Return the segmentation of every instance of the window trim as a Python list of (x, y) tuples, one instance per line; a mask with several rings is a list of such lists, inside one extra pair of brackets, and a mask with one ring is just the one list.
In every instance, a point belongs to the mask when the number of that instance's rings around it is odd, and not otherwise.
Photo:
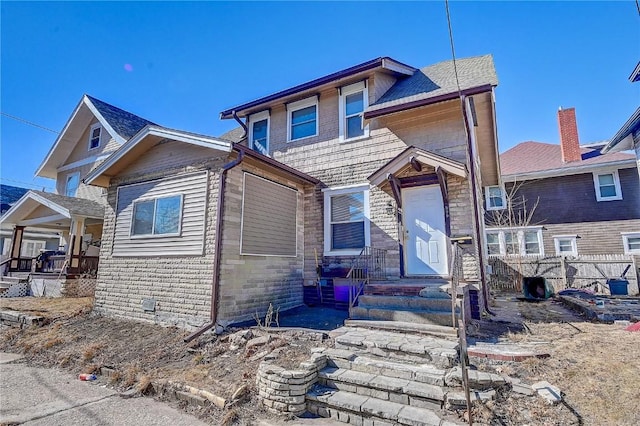
[[(97, 149), (102, 145), (103, 127), (99, 122), (92, 125), (91, 125), (89, 134), (88, 143), (88, 151), (92, 151)], [(98, 138), (98, 145), (94, 147), (91, 146), (93, 131), (97, 128), (101, 129), (100, 130), (100, 134)]]
[(370, 223), (370, 207), (369, 203), (370, 195), (369, 184), (359, 184), (332, 188), (326, 188), (322, 190), (324, 198), (324, 217), (323, 221), (324, 231), (324, 256), (350, 256), (359, 255), (362, 249), (331, 250), (331, 203), (330, 201), (332, 196), (339, 195), (362, 192), (364, 193), (363, 201), (364, 219), (364, 230), (365, 246), (371, 246)]
[[(578, 256), (577, 241), (578, 236), (574, 234), (575, 235), (554, 235), (553, 237), (554, 241), (555, 253), (558, 256)], [(560, 240), (571, 240), (572, 248), (572, 252), (560, 252)]]
[[(249, 172), (243, 172), (243, 187), (240, 227), (240, 243), (239, 254), (242, 256), (275, 257), (288, 258), (294, 258), (298, 257), (299, 244), (298, 231), (298, 225), (299, 193), (298, 189), (294, 188)], [(296, 223), (294, 231), (295, 233), (295, 254), (292, 255), (288, 254), (260, 254), (245, 252), (243, 250), (243, 241), (244, 221), (245, 205), (246, 183), (246, 179), (247, 175), (270, 183), (291, 191), (295, 193), (296, 199), (296, 211), (295, 213)]]
[[(543, 228), (542, 226), (527, 226), (529, 227), (495, 228), (487, 228), (485, 231), (485, 241), (486, 239), (486, 234), (493, 233), (497, 233), (499, 238), (500, 250), (500, 254), (488, 254), (488, 245), (485, 243), (485, 254), (489, 257), (494, 257), (539, 256), (544, 256), (544, 241), (542, 232)], [(530, 254), (526, 253), (526, 243), (524, 233), (527, 232), (536, 232), (538, 237), (539, 253), (535, 254)], [(518, 249), (519, 253), (513, 254), (507, 254), (506, 249), (506, 244), (505, 233), (508, 232), (514, 232), (517, 234), (518, 244)]]
[[(597, 202), (609, 201), (622, 200), (623, 198), (618, 171), (617, 169), (612, 171), (600, 172), (593, 172), (593, 177), (595, 193)], [(600, 193), (600, 189), (599, 176), (612, 174), (613, 176), (616, 195), (609, 197), (602, 197)]]
[[(80, 172), (73, 172), (66, 175), (64, 193), (65, 196), (70, 197), (76, 197), (77, 195), (78, 190), (80, 187), (80, 182), (81, 184), (80, 177)], [(69, 179), (74, 176), (77, 176), (78, 180), (78, 184), (76, 188), (75, 193), (72, 195), (68, 195), (68, 189)]]
[(624, 251), (625, 254), (636, 255), (640, 255), (640, 249), (638, 250), (631, 250), (629, 247), (629, 238), (640, 238), (640, 232), (623, 232), (625, 233), (621, 233), (623, 243)]
[[(506, 209), (507, 204), (506, 197), (506, 193), (505, 189), (503, 185), (493, 185), (485, 187), (485, 206), (487, 211), (503, 210)], [(489, 192), (491, 188), (499, 188), (501, 193), (502, 206), (495, 207), (490, 205), (490, 199)]]
[[(340, 142), (356, 140), (369, 137), (369, 122), (365, 126), (364, 113), (368, 106), (368, 88), (367, 79), (359, 82), (355, 83), (339, 88), (339, 138)], [(350, 138), (346, 137), (347, 128), (346, 123), (346, 96), (359, 92), (363, 92), (363, 109), (361, 114), (363, 127), (363, 135)]]
[[(287, 142), (295, 142), (314, 137), (317, 137), (319, 133), (319, 117), (318, 98), (318, 94), (295, 102), (290, 103), (286, 105), (287, 113)], [(311, 106), (315, 106), (316, 111), (315, 128), (315, 134), (306, 136), (300, 138), (292, 139), (292, 114), (297, 111)]]
[[(269, 142), (270, 142), (270, 110), (265, 110), (260, 112), (249, 115), (248, 120), (248, 136), (249, 148), (264, 155), (270, 156)], [(268, 154), (265, 154), (258, 150), (254, 149), (253, 130), (253, 125), (258, 122), (267, 119), (266, 145), (265, 149)]]
[[(133, 200), (132, 204), (131, 217), (129, 229), (129, 238), (134, 239), (163, 238), (181, 236), (183, 215), (184, 194), (172, 194), (155, 197), (143, 197)], [(154, 234), (157, 201), (161, 199), (172, 198), (177, 196), (180, 197), (180, 203), (179, 210), (180, 212), (178, 224), (178, 231), (175, 233)], [(150, 201), (154, 201), (154, 209), (152, 223), (152, 232), (149, 234), (134, 234), (133, 231), (135, 216), (135, 212), (136, 204), (142, 202), (147, 202)]]

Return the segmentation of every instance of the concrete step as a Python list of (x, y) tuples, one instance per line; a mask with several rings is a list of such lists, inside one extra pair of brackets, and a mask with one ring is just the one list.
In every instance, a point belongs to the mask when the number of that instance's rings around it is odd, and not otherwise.
[(415, 333), (453, 339), (457, 339), (457, 330), (452, 327), (429, 324), (422, 324), (410, 322), (392, 321), (358, 320), (352, 319), (346, 319), (344, 325), (350, 327), (359, 327), (376, 330), (386, 330), (395, 332), (410, 333)]
[(345, 391), (337, 390), (320, 385), (316, 385), (307, 395), (307, 408), (313, 414), (352, 424), (372, 424), (389, 425), (398, 424), (403, 425), (440, 426), (460, 424), (444, 420), (442, 414), (434, 410), (410, 406), (369, 396), (360, 395)]
[(438, 311), (415, 309), (403, 309), (357, 306), (349, 309), (349, 315), (351, 319), (370, 320), (397, 321), (439, 325), (446, 326), (453, 326), (451, 312), (449, 311)]
[[(436, 366), (429, 362), (404, 362), (400, 360), (388, 358), (381, 358), (373, 356), (355, 353), (351, 351), (342, 349), (327, 349), (323, 352), (327, 357), (327, 365), (331, 367), (393, 378), (413, 381), (441, 387), (445, 386), (447, 376), (452, 369)], [(458, 386), (455, 384), (458, 376), (452, 376), (449, 381), (454, 386)]]
[(446, 298), (431, 298), (416, 296), (391, 296), (369, 295), (364, 295), (359, 297), (358, 302), (358, 307), (377, 308), (390, 308), (398, 310), (421, 310), (440, 311), (451, 312), (451, 298), (445, 293)]
[(443, 407), (445, 399), (446, 389), (440, 386), (418, 382), (407, 379), (403, 379), (352, 370), (333, 367), (327, 367), (319, 372), (319, 380), (322, 385), (344, 391), (412, 406), (439, 410)]
[(372, 356), (404, 362), (408, 362), (424, 364), (432, 364), (442, 368), (448, 368), (456, 364), (458, 356), (458, 342), (454, 339), (445, 339), (431, 336), (417, 335), (381, 330), (372, 330), (360, 328), (343, 327), (333, 331), (331, 335), (334, 339), (335, 348), (348, 350), (359, 355)]

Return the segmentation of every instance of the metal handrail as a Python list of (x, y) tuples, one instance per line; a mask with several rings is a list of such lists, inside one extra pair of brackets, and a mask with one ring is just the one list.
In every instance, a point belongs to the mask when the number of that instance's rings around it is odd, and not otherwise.
[(386, 275), (385, 269), (386, 263), (386, 250), (365, 246), (354, 260), (350, 269), (346, 276), (349, 280), (349, 308), (354, 307), (367, 284), (373, 279), (383, 279)]

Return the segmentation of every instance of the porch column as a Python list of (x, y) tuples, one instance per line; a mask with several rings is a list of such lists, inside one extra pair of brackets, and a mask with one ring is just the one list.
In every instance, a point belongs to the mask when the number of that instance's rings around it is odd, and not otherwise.
[(25, 226), (15, 226), (13, 230), (12, 239), (12, 243), (11, 247), (10, 254), (11, 261), (9, 266), (9, 270), (17, 270), (19, 267), (19, 261), (21, 253), (21, 249), (24, 231)]
[(82, 238), (84, 234), (85, 224), (85, 219), (83, 218), (73, 217), (71, 226), (68, 259), (69, 257), (69, 264), (68, 273), (77, 273), (80, 267), (80, 261), (82, 249)]

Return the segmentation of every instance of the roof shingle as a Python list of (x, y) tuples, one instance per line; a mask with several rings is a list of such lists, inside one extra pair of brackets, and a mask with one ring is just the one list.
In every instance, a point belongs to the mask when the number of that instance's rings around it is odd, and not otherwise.
[(560, 145), (531, 141), (520, 143), (500, 155), (500, 160), (501, 172), (503, 176), (510, 175), (521, 175), (530, 173), (561, 169), (570, 169), (577, 166), (596, 165), (626, 160), (635, 159), (635, 155), (624, 153), (616, 153), (602, 154), (600, 151), (601, 147), (591, 148), (581, 147), (582, 160), (573, 162), (563, 163), (562, 158)]
[[(374, 111), (385, 108), (411, 102), (419, 101), (447, 94), (454, 93), (458, 91), (453, 61), (445, 61), (422, 68), (411, 76), (397, 82), (378, 100), (367, 109), (367, 111)], [(497, 86), (498, 82), (492, 55), (485, 55), (455, 60), (461, 90), (469, 89), (485, 85)]]
[(80, 198), (72, 197), (35, 190), (30, 191), (68, 210), (70, 214), (88, 217), (101, 218), (104, 216), (105, 207), (94, 201)]
[(155, 123), (102, 101), (89, 95), (86, 95), (91, 102), (109, 124), (124, 140), (128, 140), (144, 127), (147, 125), (154, 125)]

